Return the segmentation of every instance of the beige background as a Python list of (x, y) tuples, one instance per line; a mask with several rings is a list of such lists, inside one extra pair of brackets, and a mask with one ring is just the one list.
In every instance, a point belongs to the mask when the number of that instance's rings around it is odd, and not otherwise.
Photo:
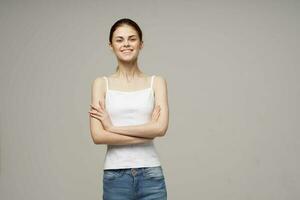
[(63, 200), (102, 199), (102, 167), (106, 146), (93, 144), (89, 131), (88, 113), (91, 94), (91, 83), (96, 77), (113, 73), (116, 66), (116, 59), (107, 46), (110, 26), (119, 18), (128, 17), (136, 21), (141, 27), (144, 33), (145, 46), (140, 55), (139, 64), (144, 73), (161, 75), (167, 79), (169, 92), (170, 124), (166, 137), (155, 139), (165, 174), (169, 199), (174, 200), (190, 199), (221, 200), (296, 200), (300, 198), (300, 165), (299, 106), (300, 96), (299, 65), (300, 5), (299, 1), (163, 1), (156, 0), (146, 1), (2, 1), (0, 3), (0, 23), (1, 29), (0, 46), (1, 130), (0, 200), (7, 200)]

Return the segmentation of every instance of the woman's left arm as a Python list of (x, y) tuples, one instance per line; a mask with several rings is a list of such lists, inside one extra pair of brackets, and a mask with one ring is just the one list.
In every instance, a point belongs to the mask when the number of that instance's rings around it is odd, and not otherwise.
[(150, 138), (161, 137), (165, 135), (167, 131), (169, 122), (169, 116), (168, 95), (167, 84), (166, 80), (162, 77), (160, 76), (156, 76), (154, 80), (155, 80), (153, 84), (153, 88), (155, 92), (155, 106), (160, 106), (160, 114), (157, 120), (151, 121), (147, 123), (141, 125), (121, 126), (109, 126), (108, 131), (124, 135), (133, 136), (137, 136), (141, 137)]

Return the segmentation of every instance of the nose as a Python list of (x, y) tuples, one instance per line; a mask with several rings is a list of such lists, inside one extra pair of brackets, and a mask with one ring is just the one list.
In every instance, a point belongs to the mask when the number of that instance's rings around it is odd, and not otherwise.
[(124, 46), (129, 46), (129, 42), (130, 41), (126, 40), (125, 39)]

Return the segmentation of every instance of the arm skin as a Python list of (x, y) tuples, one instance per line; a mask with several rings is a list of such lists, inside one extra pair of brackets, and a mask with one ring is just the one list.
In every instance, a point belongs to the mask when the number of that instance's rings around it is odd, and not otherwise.
[[(90, 131), (92, 139), (95, 144), (100, 144), (119, 145), (132, 144), (145, 143), (150, 141), (153, 140), (149, 138), (139, 137), (129, 136), (117, 134), (106, 130), (104, 130), (102, 123), (98, 120), (90, 116), (89, 118), (90, 124)], [(99, 77), (94, 80), (92, 84), (92, 93), (91, 97), (92, 101), (93, 106), (98, 104), (100, 100), (104, 102), (104, 96), (106, 85), (105, 81), (104, 79)]]
[(158, 123), (159, 122), (153, 121), (155, 122), (151, 122), (140, 125), (122, 126), (113, 126), (108, 129), (108, 131), (122, 135), (132, 136), (136, 136), (148, 138), (152, 138), (160, 136), (164, 135), (163, 134), (163, 132)]
[(157, 121), (151, 121), (151, 122), (140, 125), (124, 126), (111, 126), (108, 130), (108, 131), (124, 135), (131, 136), (137, 136), (141, 137), (150, 138), (160, 137), (164, 136), (167, 131), (168, 127), (169, 117), (168, 100), (167, 89), (167, 85), (166, 81), (163, 77), (159, 76), (157, 76), (153, 79), (155, 80), (153, 84), (154, 89), (155, 93), (155, 104), (160, 106), (160, 115)]

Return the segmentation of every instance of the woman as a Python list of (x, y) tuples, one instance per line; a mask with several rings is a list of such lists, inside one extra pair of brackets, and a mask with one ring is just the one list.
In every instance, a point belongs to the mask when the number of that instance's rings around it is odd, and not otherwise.
[(164, 175), (154, 143), (153, 138), (164, 136), (168, 128), (169, 114), (168, 108), (167, 87), (166, 81), (163, 77), (154, 75), (148, 76), (141, 71), (137, 63), (139, 52), (143, 47), (142, 32), (138, 25), (130, 19), (125, 18), (119, 20), (111, 27), (109, 39), (109, 46), (116, 56), (118, 64), (116, 72), (108, 77), (105, 76), (96, 78), (92, 84), (92, 99), (91, 110), (89, 111), (91, 136), (95, 144), (107, 144), (107, 149), (104, 162), (103, 185), (103, 200), (110, 200), (117, 199), (128, 200), (147, 200), (158, 199), (162, 200), (167, 199), (167, 193)]

